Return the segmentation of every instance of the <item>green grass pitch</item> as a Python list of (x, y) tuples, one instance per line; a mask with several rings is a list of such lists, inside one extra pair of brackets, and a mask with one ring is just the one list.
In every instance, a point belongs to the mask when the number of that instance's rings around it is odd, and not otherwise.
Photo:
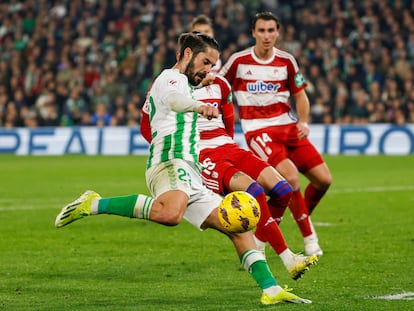
[[(414, 310), (414, 156), (327, 156), (326, 160), (332, 171), (334, 183), (312, 217), (325, 253), (317, 266), (313, 267), (298, 281), (291, 280), (275, 253), (268, 247), (266, 252), (269, 263), (280, 284), (291, 286), (298, 295), (313, 300), (311, 305), (282, 304), (263, 308), (259, 302), (261, 291), (242, 268), (229, 240), (211, 229), (201, 233), (184, 221), (178, 227), (165, 227), (153, 223), (114, 216), (102, 215), (83, 219), (61, 229), (54, 228), (54, 220), (61, 207), (74, 199), (86, 189), (92, 189), (104, 196), (114, 196), (135, 193), (148, 193), (144, 178), (145, 157), (102, 157), (78, 156), (46, 157), (1, 155), (0, 160), (0, 310), (207, 310), (387, 310)], [(287, 212), (281, 226), (287, 241), (293, 251), (302, 252), (303, 243), (296, 225)]]

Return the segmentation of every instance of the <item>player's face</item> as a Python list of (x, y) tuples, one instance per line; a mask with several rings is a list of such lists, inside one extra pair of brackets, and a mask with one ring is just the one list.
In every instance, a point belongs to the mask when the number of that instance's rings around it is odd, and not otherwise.
[(194, 86), (198, 85), (206, 76), (211, 70), (211, 69), (216, 63), (219, 57), (219, 52), (212, 48), (208, 47), (205, 52), (201, 52), (193, 56), (186, 69), (185, 72), (188, 78), (190, 84)]
[(214, 35), (213, 30), (209, 25), (205, 24), (197, 24), (193, 26), (192, 31), (193, 32), (198, 32), (204, 34), (205, 34), (214, 38)]
[(276, 22), (273, 20), (264, 20), (260, 19), (256, 21), (255, 29), (253, 29), (252, 34), (256, 41), (256, 46), (259, 50), (266, 51), (273, 48), (275, 45), (276, 41), (279, 36), (279, 32), (277, 28)]

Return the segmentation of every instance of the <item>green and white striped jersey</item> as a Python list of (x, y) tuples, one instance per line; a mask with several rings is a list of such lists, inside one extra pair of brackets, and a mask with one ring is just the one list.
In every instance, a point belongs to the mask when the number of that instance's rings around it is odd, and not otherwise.
[(159, 163), (174, 159), (181, 159), (197, 163), (199, 152), (198, 148), (199, 134), (197, 126), (197, 120), (198, 114), (195, 112), (178, 112), (172, 111), (168, 99), (171, 94), (179, 93), (193, 99), (192, 92), (192, 88), (188, 81), (187, 76), (174, 69), (165, 69), (154, 81), (147, 97), (147, 101), (145, 107), (149, 115), (152, 137), (149, 155), (147, 162), (147, 169)]

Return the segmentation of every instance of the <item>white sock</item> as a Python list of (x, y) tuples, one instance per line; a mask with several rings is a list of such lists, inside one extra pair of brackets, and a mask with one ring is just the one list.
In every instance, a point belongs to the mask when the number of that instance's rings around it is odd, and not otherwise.
[(279, 293), (282, 289), (282, 287), (278, 285), (274, 286), (272, 286), (263, 290), (263, 292), (267, 293), (270, 296), (274, 296)]
[(98, 214), (98, 207), (99, 199), (94, 199), (91, 203), (91, 214), (94, 215)]
[(305, 244), (312, 243), (316, 243), (318, 242), (318, 238), (315, 232), (310, 235), (304, 238), (304, 242)]
[(286, 267), (289, 265), (290, 265), (291, 259), (294, 254), (293, 253), (288, 247), (287, 249), (283, 251), (283, 252), (279, 254), (279, 256)]

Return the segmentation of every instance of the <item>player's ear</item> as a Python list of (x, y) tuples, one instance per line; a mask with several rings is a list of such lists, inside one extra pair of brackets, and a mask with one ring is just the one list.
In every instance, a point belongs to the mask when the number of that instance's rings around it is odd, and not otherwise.
[(193, 55), (193, 52), (191, 48), (190, 47), (186, 47), (188, 48), (185, 48), (184, 53), (184, 59), (188, 60), (192, 60), (191, 59)]

